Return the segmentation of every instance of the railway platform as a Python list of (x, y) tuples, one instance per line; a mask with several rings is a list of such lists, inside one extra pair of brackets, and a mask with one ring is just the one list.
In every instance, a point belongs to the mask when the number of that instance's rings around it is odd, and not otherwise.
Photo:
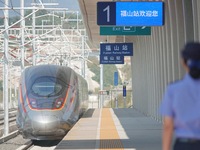
[(122, 108), (119, 109), (103, 108), (101, 109), (89, 109), (84, 115), (74, 126), (63, 139), (55, 148), (57, 150), (90, 150), (112, 149), (113, 150), (161, 150), (162, 130), (162, 124), (149, 117), (147, 117), (133, 108), (122, 109)]

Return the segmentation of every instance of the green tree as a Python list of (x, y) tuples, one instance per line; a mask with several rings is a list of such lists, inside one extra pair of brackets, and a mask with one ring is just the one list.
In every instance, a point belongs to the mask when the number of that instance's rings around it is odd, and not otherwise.
[(126, 80), (130, 80), (132, 78), (131, 71), (131, 65), (125, 64), (120, 70), (123, 74), (124, 75)]
[(1, 79), (0, 84), (0, 91), (3, 91), (3, 81)]
[[(104, 79), (104, 89), (106, 89), (106, 90), (111, 88), (113, 86), (114, 82), (114, 72), (118, 71), (117, 70), (117, 67), (114, 65), (110, 65), (106, 64), (108, 65), (104, 65), (103, 69)], [(93, 63), (88, 62), (88, 68), (90, 68), (90, 69), (94, 74), (95, 72), (95, 76), (91, 78), (94, 80), (99, 83), (100, 83), (100, 71), (99, 62), (97, 58), (98, 57), (89, 57), (89, 60)], [(118, 79), (119, 84), (121, 84), (121, 78)]]

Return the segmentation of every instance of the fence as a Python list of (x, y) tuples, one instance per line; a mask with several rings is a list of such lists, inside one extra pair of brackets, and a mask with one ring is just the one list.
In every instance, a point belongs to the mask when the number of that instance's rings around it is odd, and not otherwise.
[(92, 95), (91, 97), (92, 97), (90, 101), (90, 107), (93, 108), (100, 108), (101, 101), (101, 97), (102, 95), (103, 103), (103, 107), (114, 108), (128, 108), (132, 107), (133, 103), (132, 105), (132, 90), (126, 90), (126, 97), (123, 97), (123, 90), (117, 90), (113, 89), (113, 90), (106, 91), (106, 90), (99, 91), (98, 96), (97, 94), (95, 99), (94, 97), (96, 96)]

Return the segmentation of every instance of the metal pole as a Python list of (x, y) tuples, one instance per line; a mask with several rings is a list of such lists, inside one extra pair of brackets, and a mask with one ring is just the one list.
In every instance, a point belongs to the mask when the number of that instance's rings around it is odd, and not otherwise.
[(85, 32), (84, 35), (82, 37), (82, 59), (83, 57), (82, 62), (82, 75), (85, 79)]
[(77, 30), (79, 30), (79, 21), (78, 23), (79, 19), (79, 12), (77, 10)]
[(14, 107), (16, 107), (16, 103), (17, 95), (17, 86), (15, 82), (15, 89), (14, 102)]
[[(4, 107), (4, 136), (7, 136), (9, 132), (9, 123), (8, 119), (9, 121), (8, 115), (9, 111), (8, 104), (8, 30), (5, 30), (4, 33), (4, 75), (3, 73), (4, 77), (3, 83), (4, 81), (3, 91)], [(7, 29), (9, 25), (8, 26), (8, 21), (9, 13), (7, 7), (8, 9), (8, 0), (5, 0), (5, 11), (4, 9), (5, 18), (4, 23), (5, 29)]]
[(11, 71), (9, 74), (9, 106), (7, 107), (11, 108), (12, 106), (12, 94), (11, 81)]
[(43, 21), (45, 20), (42, 20), (42, 34), (44, 34), (43, 29), (44, 31), (43, 26)]
[(123, 97), (124, 101), (124, 108), (126, 108), (127, 107), (126, 98), (127, 97)]
[(118, 109), (118, 101), (116, 96), (115, 99), (115, 108)]
[(84, 57), (83, 61), (83, 65), (84, 77), (85, 78), (86, 71), (85, 60), (85, 51), (86, 45), (85, 44), (86, 40), (85, 42), (86, 38), (85, 40), (86, 36), (86, 32), (84, 30), (84, 38), (83, 36), (84, 42), (83, 55), (83, 59)]
[(19, 0), (22, 2), (20, 4), (21, 8), (20, 12), (21, 16), (21, 21), (22, 19), (21, 24), (21, 71), (25, 70), (24, 69), (24, 57), (25, 59), (24, 52), (24, 35), (25, 21), (23, 18), (24, 18), (24, 0)]
[[(33, 63), (32, 61), (33, 65), (36, 65), (36, 58), (35, 54), (36, 56), (35, 51), (35, 18), (36, 16), (34, 12), (35, 12), (35, 4), (33, 7), (32, 13), (33, 11), (32, 20), (32, 30), (33, 38), (32, 45), (33, 59), (32, 57), (33, 61)], [(33, 0), (33, 4), (34, 2), (34, 0)]]
[[(103, 88), (103, 64), (100, 64), (100, 89), (102, 92)], [(103, 108), (103, 103), (104, 99), (103, 101), (103, 96), (101, 93), (100, 98), (100, 108)]]
[(54, 12), (53, 10), (52, 22), (53, 24), (53, 29), (54, 27)]
[(112, 97), (112, 89), (110, 92), (111, 97), (110, 99), (111, 105), (111, 109), (112, 107), (112, 100), (113, 102)]
[(115, 108), (118, 109), (118, 104), (117, 91), (117, 86), (115, 86)]

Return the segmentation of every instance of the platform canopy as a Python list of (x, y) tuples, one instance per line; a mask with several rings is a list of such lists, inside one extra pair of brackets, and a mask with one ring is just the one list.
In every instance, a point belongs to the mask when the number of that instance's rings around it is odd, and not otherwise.
[[(100, 28), (97, 24), (97, 2), (100, 0), (78, 0), (79, 2), (80, 9), (83, 17), (87, 32), (89, 39), (91, 43), (91, 48), (94, 49), (98, 49), (100, 42), (115, 42), (116, 36), (100, 36)], [(112, 0), (104, 0), (105, 2), (108, 1), (108, 2)]]

